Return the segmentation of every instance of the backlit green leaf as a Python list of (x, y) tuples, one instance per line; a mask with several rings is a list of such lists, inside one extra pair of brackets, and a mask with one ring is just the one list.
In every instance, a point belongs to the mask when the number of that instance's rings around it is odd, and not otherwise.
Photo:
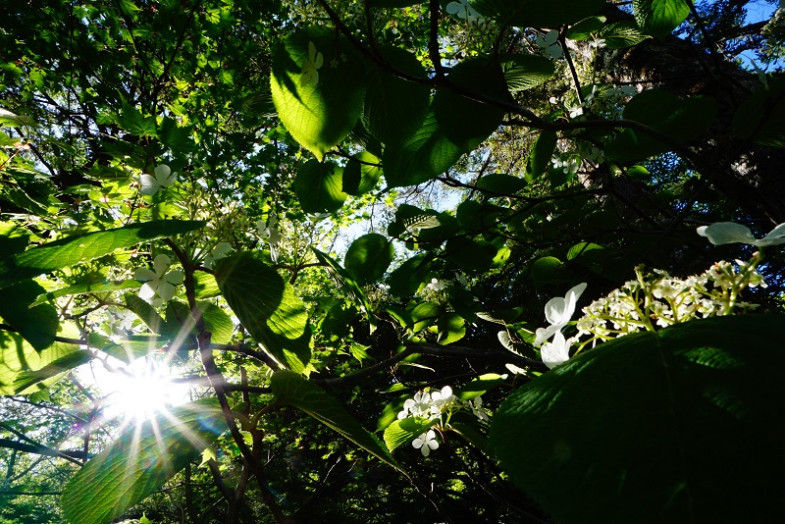
[(311, 159), (300, 167), (293, 185), (294, 190), (304, 211), (311, 213), (330, 212), (339, 209), (348, 196), (342, 191), (343, 182), (342, 178), (343, 169), (330, 162), (320, 163)]
[(7, 257), (0, 253), (0, 289), (19, 281), (58, 269), (71, 266), (97, 258), (119, 249), (129, 247), (142, 242), (147, 242), (160, 238), (172, 236), (201, 228), (205, 222), (193, 221), (160, 220), (126, 226), (120, 228), (70, 237), (36, 247), (15, 255)]
[(68, 481), (61, 500), (66, 519), (70, 522), (82, 524), (104, 524), (121, 515), (130, 507), (163, 486), (166, 481), (192, 461), (200, 456), (201, 452), (226, 429), (226, 423), (215, 398), (203, 402), (190, 404), (170, 409), (170, 413), (160, 415), (138, 427), (134, 425), (128, 426), (121, 435), (101, 453), (90, 460)]
[(690, 13), (690, 8), (687, 0), (632, 0), (633, 7), (636, 20), (641, 28), (647, 33), (659, 38), (663, 38), (668, 35), (680, 24), (685, 20)]
[(469, 0), (470, 5), (483, 15), (491, 17), (503, 24), (513, 25), (521, 27), (557, 27), (565, 23), (575, 22), (595, 13), (603, 6), (606, 0)]
[(380, 280), (394, 258), (394, 247), (383, 235), (375, 234), (367, 234), (354, 241), (347, 251), (344, 264), (347, 271), (358, 284), (364, 285)]
[(270, 78), (273, 101), (281, 121), (292, 136), (304, 147), (312, 152), (320, 162), (325, 152), (341, 142), (350, 132), (359, 118), (363, 108), (365, 81), (361, 57), (337, 34), (327, 28), (315, 28), (305, 31), (297, 31), (289, 35), (275, 52)]
[(311, 357), (310, 339), (311, 333), (307, 323), (307, 314), (304, 305), (292, 288), (275, 270), (267, 265), (258, 254), (243, 252), (221, 260), (216, 264), (215, 271), (216, 280), (226, 300), (246, 330), (278, 361), (294, 371), (301, 373), (305, 372)]
[(287, 371), (280, 371), (273, 374), (271, 381), (273, 392), (278, 402), (295, 407), (308, 414), (367, 451), (382, 461), (395, 468), (401, 470), (399, 466), (379, 440), (369, 432), (338, 402), (319, 387), (306, 379), (294, 373)]
[(436, 419), (432, 420), (420, 417), (408, 417), (403, 419), (394, 421), (385, 429), (383, 437), (388, 449), (392, 451), (404, 444), (411, 443), (414, 439), (427, 432), (430, 427), (434, 425), (437, 421)]

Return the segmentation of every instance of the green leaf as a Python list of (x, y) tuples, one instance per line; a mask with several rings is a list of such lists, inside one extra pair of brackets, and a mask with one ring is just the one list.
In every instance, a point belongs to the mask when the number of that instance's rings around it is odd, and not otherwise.
[(527, 165), (525, 177), (529, 181), (533, 181), (538, 179), (546, 170), (549, 164), (557, 143), (557, 135), (555, 131), (543, 130), (538, 138), (530, 155)]
[(119, 249), (129, 247), (142, 242), (146, 242), (195, 230), (204, 226), (204, 222), (192, 221), (159, 220), (140, 224), (135, 224), (111, 230), (75, 236), (53, 242), (10, 256), (0, 255), (0, 290), (14, 283), (58, 269), (68, 267), (100, 257)]
[(566, 267), (558, 258), (551, 256), (546, 256), (538, 259), (532, 264), (531, 268), (532, 278), (536, 285), (540, 285), (565, 282), (569, 281), (570, 277)]
[(355, 240), (348, 249), (345, 257), (344, 266), (355, 282), (362, 286), (380, 280), (394, 258), (394, 247), (383, 235), (372, 233), (363, 236)]
[(434, 178), (441, 174), (454, 165), (466, 150), (448, 138), (433, 113), (429, 112), (426, 116), (422, 125), (413, 136), (399, 144), (389, 144), (384, 150), (382, 159), (385, 178), (389, 187), (396, 187), (416, 185)]
[(402, 445), (407, 443), (411, 443), (414, 439), (427, 432), (429, 428), (435, 424), (438, 420), (431, 420), (421, 417), (408, 417), (392, 422), (385, 430), (383, 436), (386, 445), (391, 452)]
[(49, 346), (54, 342), (59, 324), (59, 318), (57, 312), (53, 306), (49, 304), (32, 305), (39, 295), (43, 294), (44, 290), (38, 283), (31, 280), (18, 283), (3, 290), (0, 302), (0, 316), (12, 329), (16, 331), (36, 349), (41, 350)]
[(350, 158), (345, 167), (343, 172), (342, 183), (342, 188), (343, 192), (353, 195), (362, 195), (375, 189), (382, 174), (381, 161), (379, 158), (367, 151), (363, 151), (359, 154)]
[(460, 393), (457, 395), (461, 400), (468, 401), (485, 394), (485, 393), (502, 385), (506, 382), (506, 378), (500, 375), (493, 373), (487, 373), (476, 378), (462, 387)]
[(469, 0), (470, 5), (483, 15), (494, 18), (503, 25), (513, 25), (521, 27), (557, 27), (563, 24), (575, 22), (595, 13), (604, 5), (605, 0)]
[(785, 118), (785, 76), (779, 76), (768, 79), (767, 84), (754, 92), (743, 102), (734, 115), (733, 122), (734, 133), (745, 139), (751, 139), (759, 144), (776, 147), (785, 147), (785, 134), (782, 123)]
[(293, 188), (298, 197), (303, 211), (310, 213), (331, 212), (340, 208), (347, 197), (342, 189), (343, 183), (343, 169), (330, 162), (320, 163), (314, 160), (310, 160), (299, 167)]
[(124, 296), (125, 303), (129, 310), (138, 316), (153, 333), (160, 334), (164, 325), (164, 321), (155, 309), (147, 302), (134, 294), (126, 293)]
[(438, 304), (431, 302), (425, 302), (417, 305), (411, 310), (411, 318), (412, 322), (411, 327), (412, 331), (418, 332), (435, 323), (441, 312)]
[[(312, 152), (320, 162), (325, 152), (341, 142), (350, 132), (359, 118), (363, 108), (365, 82), (362, 59), (346, 41), (336, 33), (326, 28), (313, 28), (290, 33), (274, 54), (270, 78), (273, 101), (281, 121), (292, 136), (304, 147)], [(307, 74), (308, 64), (319, 76)]]
[(200, 301), (196, 303), (202, 315), (206, 330), (211, 332), (211, 342), (218, 344), (230, 344), (234, 330), (234, 325), (228, 314), (218, 306), (210, 302), (204, 301)]
[(654, 514), (662, 522), (746, 522), (751, 507), (757, 517), (780, 515), (779, 495), (785, 483), (777, 473), (785, 468), (785, 455), (777, 452), (785, 430), (785, 333), (782, 328), (785, 317), (778, 315), (749, 315), (713, 318), (686, 323), (666, 329), (623, 337), (582, 353), (556, 369), (528, 383), (509, 397), (495, 413), (491, 428), (491, 442), (510, 478), (559, 522), (649, 522)]
[(328, 267), (329, 271), (340, 286), (353, 299), (355, 303), (361, 307), (366, 316), (366, 320), (369, 322), (371, 333), (376, 329), (375, 318), (372, 313), (373, 309), (365, 294), (362, 289), (345, 268), (328, 255), (312, 247), (314, 253), (321, 263)]
[(437, 322), (438, 342), (441, 345), (448, 345), (462, 339), (466, 333), (465, 321), (460, 315), (453, 313), (448, 313), (441, 316)]
[(30, 394), (38, 391), (38, 387), (31, 389), (24, 389), (20, 390), (17, 386), (17, 381), (26, 374), (37, 372), (56, 362), (61, 359), (67, 359), (69, 355), (79, 352), (82, 352), (77, 345), (55, 342), (46, 349), (38, 351), (18, 334), (0, 330), (0, 395)]
[[(698, 137), (712, 125), (717, 115), (717, 103), (713, 98), (699, 96), (683, 99), (666, 91), (654, 89), (642, 92), (629, 101), (624, 111), (624, 118), (640, 122), (668, 136), (672, 139), (684, 143)], [(670, 146), (641, 131), (635, 131), (628, 129), (616, 137), (606, 148), (607, 159), (623, 162), (634, 162), (669, 150)]]
[(500, 63), (508, 89), (512, 93), (534, 88), (544, 83), (550, 79), (555, 72), (555, 67), (552, 61), (544, 57), (536, 55), (500, 55)]
[(493, 265), (494, 260), (499, 250), (492, 244), (483, 240), (475, 240), (464, 237), (456, 237), (448, 239), (445, 249), (445, 254), (447, 259), (465, 271), (475, 272), (486, 271)]
[(455, 87), (439, 89), (434, 97), (433, 104), (433, 111), (440, 128), (449, 140), (466, 150), (474, 149), (501, 124), (505, 111), (489, 104), (475, 101), (463, 95), (477, 95), (505, 102), (510, 98), (502, 69), (496, 61), (485, 58), (473, 58), (461, 62), (450, 70), (446, 80)]
[(606, 49), (623, 49), (637, 45), (646, 40), (651, 38), (651, 36), (641, 33), (640, 29), (632, 21), (621, 21), (608, 24), (601, 29), (598, 36), (604, 40)]
[(75, 368), (90, 361), (93, 357), (89, 351), (79, 350), (67, 353), (39, 369), (35, 370), (29, 370), (19, 373), (13, 383), (13, 388), (17, 394), (21, 393), (38, 384)]
[(244, 327), (276, 360), (299, 373), (305, 373), (311, 357), (310, 339), (311, 335), (307, 322), (307, 315), (304, 304), (296, 295), (292, 287), (273, 269), (263, 262), (259, 254), (242, 252), (216, 262), (215, 273), (216, 279), (224, 297)]
[(498, 193), (502, 195), (513, 195), (525, 187), (527, 183), (524, 179), (516, 176), (505, 174), (489, 174), (483, 176), (476, 181), (476, 187), (494, 193)]
[(39, 295), (32, 305), (34, 306), (64, 296), (97, 293), (105, 293), (139, 288), (142, 284), (135, 280), (113, 281), (104, 279), (102, 275), (91, 275), (82, 282)]
[(567, 256), (567, 260), (572, 260), (582, 256), (591, 251), (604, 249), (603, 246), (594, 243), (588, 242), (581, 242), (576, 244), (569, 249)]
[(214, 398), (203, 402), (190, 404), (170, 409), (168, 414), (160, 415), (138, 427), (131, 425), (101, 453), (90, 460), (67, 483), (61, 501), (65, 517), (70, 522), (82, 524), (104, 524), (121, 515), (129, 508), (163, 486), (166, 481), (192, 461), (221, 433), (226, 429), (226, 422)]
[(372, 7), (390, 8), (391, 7), (408, 7), (414, 5), (423, 3), (426, 0), (369, 0), (369, 5)]
[(567, 31), (565, 35), (567, 39), (579, 41), (591, 38), (592, 34), (597, 33), (604, 25), (607, 19), (605, 16), (594, 16), (585, 19), (571, 26)]
[[(401, 79), (374, 63), (369, 69), (369, 81), (365, 98), (362, 120), (366, 129), (380, 141), (386, 143), (402, 141), (414, 133), (423, 121), (430, 103), (430, 88), (424, 83), (418, 83)], [(396, 69), (416, 78), (427, 81), (427, 75), (422, 65), (413, 54), (398, 48), (384, 47), (379, 50), (382, 59)]]
[(641, 28), (647, 33), (659, 38), (664, 38), (669, 35), (672, 31), (684, 21), (690, 13), (690, 7), (686, 0), (632, 0), (635, 18)]
[(364, 449), (385, 463), (403, 472), (400, 467), (378, 439), (364, 428), (341, 404), (316, 385), (304, 378), (294, 373), (287, 371), (280, 371), (273, 374), (271, 381), (272, 390), (278, 402), (297, 408), (321, 422), (352, 442)]

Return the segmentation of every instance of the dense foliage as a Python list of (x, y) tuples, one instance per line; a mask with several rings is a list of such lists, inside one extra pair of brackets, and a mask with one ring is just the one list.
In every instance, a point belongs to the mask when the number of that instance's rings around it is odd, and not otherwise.
[(780, 174), (785, 156), (785, 81), (781, 75), (785, 16), (775, 0), (309, 0), (25, 0), (0, 4), (0, 489), (0, 523), (211, 522), (671, 522), (764, 521), (778, 514), (785, 455), (777, 451), (785, 435), (785, 348), (781, 296), (785, 282), (785, 185)]

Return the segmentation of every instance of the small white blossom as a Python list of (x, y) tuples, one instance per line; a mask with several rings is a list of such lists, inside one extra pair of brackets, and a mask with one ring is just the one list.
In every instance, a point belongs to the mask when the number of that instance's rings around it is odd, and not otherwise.
[(170, 260), (168, 256), (164, 254), (156, 256), (153, 263), (154, 271), (147, 268), (138, 268), (134, 274), (134, 279), (144, 283), (140, 290), (139, 294), (140, 298), (149, 301), (157, 294), (162, 300), (167, 301), (174, 297), (175, 293), (175, 286), (183, 281), (184, 275), (182, 271), (178, 270), (167, 272), (167, 270), (170, 265)]
[(303, 64), (301, 69), (300, 84), (301, 86), (312, 85), (315, 87), (318, 83), (319, 79), (319, 74), (318, 70), (324, 65), (324, 58), (322, 53), (317, 51), (315, 44), (311, 41), (308, 42), (308, 57)]
[(436, 433), (432, 430), (428, 430), (428, 432), (422, 434), (417, 438), (412, 441), (412, 446), (416, 449), (420, 449), (423, 456), (425, 457), (429, 456), (430, 452), (439, 448), (439, 444), (436, 438)]
[(172, 172), (168, 165), (162, 164), (155, 168), (153, 176), (146, 174), (142, 174), (140, 177), (141, 188), (139, 193), (150, 196), (155, 194), (163, 187), (171, 186), (176, 181), (177, 173)]

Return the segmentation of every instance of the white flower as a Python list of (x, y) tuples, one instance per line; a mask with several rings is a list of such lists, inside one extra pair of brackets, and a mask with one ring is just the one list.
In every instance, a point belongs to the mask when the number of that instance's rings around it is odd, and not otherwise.
[(439, 444), (436, 440), (436, 433), (432, 430), (428, 430), (428, 432), (422, 434), (417, 438), (412, 441), (412, 446), (416, 449), (420, 449), (423, 456), (425, 457), (429, 456), (431, 450), (435, 450), (439, 448)]
[(754, 245), (760, 247), (785, 244), (785, 223), (778, 225), (765, 236), (761, 239), (755, 239), (750, 229), (743, 225), (731, 222), (720, 222), (705, 226), (697, 227), (697, 233), (702, 236), (708, 238), (711, 243), (715, 245), (721, 245), (735, 243), (740, 243)]
[(430, 408), (432, 415), (439, 416), (443, 410), (454, 398), (453, 392), (450, 386), (444, 386), (440, 391), (432, 392), (431, 395), (431, 404)]
[(544, 34), (541, 34), (536, 37), (535, 42), (543, 51), (545, 55), (549, 56), (551, 58), (561, 58), (563, 55), (562, 49), (558, 42), (559, 32), (558, 30), (553, 29)]
[(175, 285), (179, 284), (184, 279), (183, 271), (177, 270), (166, 273), (171, 261), (168, 256), (163, 253), (155, 257), (153, 264), (155, 271), (145, 268), (140, 268), (135, 271), (134, 278), (139, 281), (144, 283), (139, 293), (140, 299), (149, 300), (157, 293), (160, 298), (167, 301), (174, 297), (175, 293)]
[(572, 341), (566, 341), (564, 335), (559, 331), (557, 331), (554, 336), (553, 340), (544, 344), (541, 349), (541, 356), (544, 363), (551, 369), (562, 363), (567, 361), (569, 358), (569, 349)]
[(159, 191), (161, 187), (169, 186), (175, 182), (177, 177), (177, 172), (171, 172), (171, 169), (166, 164), (161, 164), (154, 169), (154, 176), (146, 174), (141, 174), (140, 179), (141, 188), (140, 191), (142, 195), (153, 195)]
[(309, 41), (308, 46), (308, 57), (301, 67), (300, 86), (313, 85), (314, 87), (318, 84), (319, 76), (318, 70), (323, 66), (324, 60), (322, 53), (317, 51), (315, 45), (312, 41)]
[(587, 287), (587, 283), (580, 283), (569, 290), (564, 297), (555, 297), (550, 299), (546, 304), (544, 308), (546, 319), (551, 325), (546, 328), (538, 328), (536, 331), (536, 337), (534, 345), (539, 345), (559, 331), (569, 323), (575, 311), (578, 299)]
[(491, 413), (488, 409), (483, 407), (482, 397), (478, 395), (473, 401), (469, 401), (469, 406), (475, 416), (479, 419), (486, 422), (490, 420)]
[(264, 241), (268, 242), (270, 250), (270, 255), (273, 262), (277, 262), (278, 254), (278, 245), (282, 238), (282, 233), (277, 227), (277, 220), (274, 216), (270, 216), (267, 221), (259, 220), (256, 225), (258, 234)]
[(230, 252), (234, 250), (233, 246), (228, 242), (219, 242), (209, 254), (205, 257), (204, 266), (211, 269), (215, 262), (219, 260), (228, 256)]
[(471, 23), (477, 22), (483, 17), (470, 5), (468, 0), (456, 0), (458, 1), (453, 1), (447, 4), (446, 11), (448, 14), (456, 16), (461, 19), (465, 19)]
[(427, 417), (431, 410), (431, 396), (429, 392), (423, 391), (415, 394), (413, 399), (407, 399), (404, 404), (403, 409), (398, 415), (398, 419), (402, 419), (407, 417), (410, 414), (415, 417)]

